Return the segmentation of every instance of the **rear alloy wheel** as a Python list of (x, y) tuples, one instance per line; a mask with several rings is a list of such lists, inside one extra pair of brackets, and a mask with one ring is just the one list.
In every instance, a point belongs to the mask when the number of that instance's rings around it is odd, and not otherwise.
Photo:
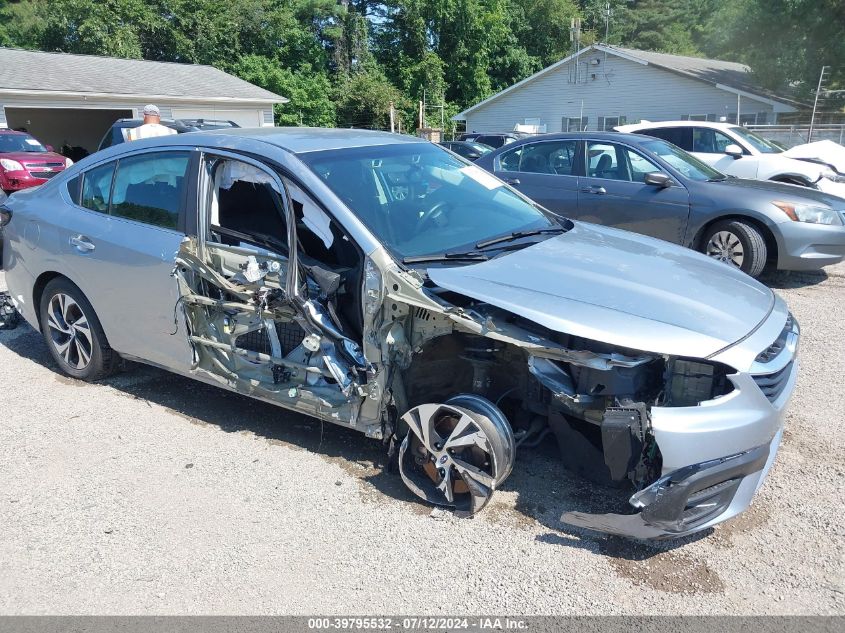
[(99, 380), (114, 372), (118, 356), (109, 347), (101, 326), (92, 307), (81, 291), (67, 279), (57, 278), (48, 283), (42, 295), (40, 309), (42, 333), (52, 356), (63, 372), (75, 378), (88, 381)]
[(766, 262), (767, 253), (765, 241), (760, 233), (755, 227), (740, 221), (731, 220), (716, 223), (709, 230), (702, 241), (703, 252), (713, 258), (733, 266), (754, 277), (758, 276), (762, 272)]
[(493, 403), (480, 396), (465, 394), (454, 397), (442, 404), (423, 404), (409, 410), (402, 418), (409, 430), (399, 450), (399, 468), (403, 481), (416, 495), (432, 504), (454, 508), (457, 514), (464, 516), (475, 514), (485, 507), (495, 490), (508, 476), (512, 470), (515, 453), (515, 445), (512, 430), (504, 415)]

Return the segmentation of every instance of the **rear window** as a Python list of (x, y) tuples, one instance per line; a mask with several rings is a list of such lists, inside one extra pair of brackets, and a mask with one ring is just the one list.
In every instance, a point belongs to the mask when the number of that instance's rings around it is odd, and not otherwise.
[(686, 127), (665, 127), (663, 128), (656, 128), (637, 130), (638, 134), (651, 136), (665, 140), (687, 151), (693, 151), (692, 134), (692, 128)]
[(114, 182), (111, 203), (111, 215), (137, 221), (165, 228), (176, 229), (178, 225), (178, 218), (183, 196), (185, 176), (188, 168), (189, 152), (167, 152), (163, 153), (144, 154), (120, 160)]
[(84, 173), (81, 197), (81, 206), (93, 211), (107, 213), (108, 211), (110, 194), (112, 181), (115, 168), (115, 163), (114, 162), (96, 167)]

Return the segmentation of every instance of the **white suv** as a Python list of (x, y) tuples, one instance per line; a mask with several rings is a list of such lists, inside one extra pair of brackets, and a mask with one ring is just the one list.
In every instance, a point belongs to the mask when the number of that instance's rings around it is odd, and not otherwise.
[(743, 178), (775, 181), (813, 187), (834, 195), (845, 197), (845, 179), (826, 166), (785, 156), (781, 148), (741, 126), (731, 124), (699, 121), (669, 121), (665, 122), (646, 122), (616, 127), (617, 131), (654, 136), (668, 141), (682, 148), (725, 174)]

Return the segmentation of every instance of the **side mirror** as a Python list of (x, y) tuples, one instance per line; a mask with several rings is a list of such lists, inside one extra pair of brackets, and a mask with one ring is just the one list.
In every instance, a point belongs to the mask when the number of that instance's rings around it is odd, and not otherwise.
[(741, 147), (735, 144), (729, 144), (724, 148), (724, 153), (736, 159), (743, 157), (743, 151)]
[(48, 144), (49, 145), (45, 145), (46, 150), (50, 152), (52, 152), (54, 151), (54, 147), (53, 146)]
[(471, 161), (475, 161), (481, 157), (482, 156), (478, 153), (472, 152), (467, 154), (466, 158)]
[(644, 175), (644, 183), (650, 185), (662, 188), (666, 188), (675, 184), (670, 176), (661, 172), (651, 172)]

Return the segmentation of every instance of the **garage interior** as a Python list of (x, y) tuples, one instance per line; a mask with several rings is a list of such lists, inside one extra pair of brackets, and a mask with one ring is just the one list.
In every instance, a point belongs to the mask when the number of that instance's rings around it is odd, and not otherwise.
[[(62, 153), (62, 148), (66, 146), (84, 148), (86, 155), (95, 151), (106, 132), (117, 119), (130, 118), (134, 115), (130, 109), (92, 109), (54, 108), (5, 107), (7, 126), (11, 129), (24, 128), (29, 133), (44, 144), (51, 145), (55, 151)], [(74, 154), (81, 154), (77, 150)]]

